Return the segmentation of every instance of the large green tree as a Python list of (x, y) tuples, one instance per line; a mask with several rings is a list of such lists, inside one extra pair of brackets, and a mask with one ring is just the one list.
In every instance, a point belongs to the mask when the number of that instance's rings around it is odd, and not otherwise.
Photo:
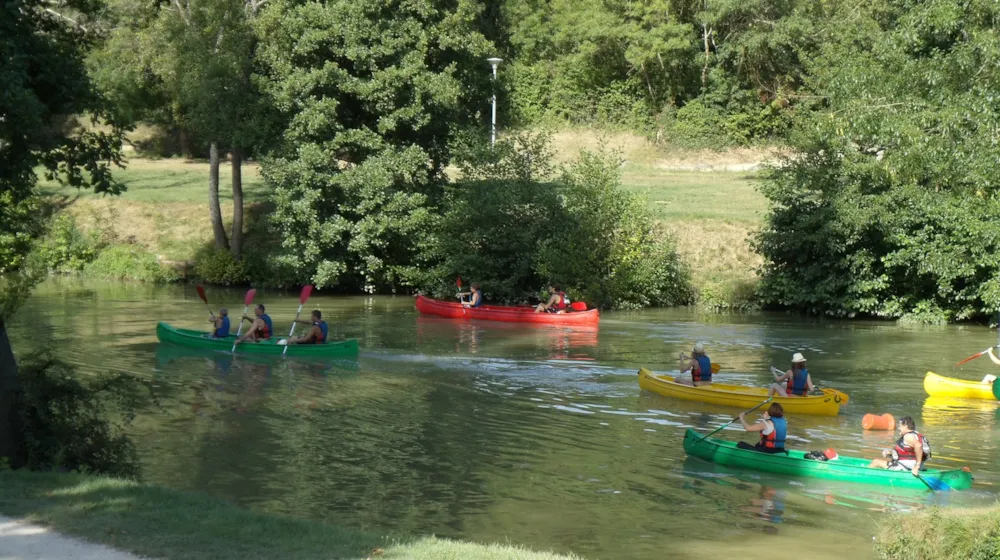
[(7, 273), (0, 281), (0, 457), (15, 458), (19, 386), (16, 362), (5, 330), (5, 321), (27, 294), (39, 271), (27, 256), (33, 240), (42, 230), (35, 201), (36, 171), (40, 165), (48, 172), (77, 187), (91, 187), (98, 192), (117, 194), (121, 188), (111, 177), (111, 168), (120, 162), (120, 131), (114, 127), (108, 132), (87, 131), (73, 125), (72, 116), (86, 113), (108, 117), (101, 99), (95, 92), (85, 70), (84, 55), (92, 40), (93, 17), (101, 7), (98, 2), (70, 0), (57, 4), (35, 0), (0, 2), (0, 129), (0, 236), (0, 272)]
[(263, 175), (275, 193), (272, 219), (284, 246), (280, 263), (303, 282), (368, 290), (397, 288), (412, 265), (442, 192), (449, 155), (449, 144), (456, 131), (475, 122), (489, 104), (489, 67), (484, 59), (492, 48), (477, 28), (481, 21), (480, 3), (469, 0), (391, 0), (383, 2), (277, 0), (262, 13), (257, 26), (266, 92), (288, 119), (278, 154), (263, 163)]

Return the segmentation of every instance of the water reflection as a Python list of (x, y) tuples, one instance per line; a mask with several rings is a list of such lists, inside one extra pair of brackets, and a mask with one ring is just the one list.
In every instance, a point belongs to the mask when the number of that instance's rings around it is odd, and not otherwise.
[(499, 348), (507, 352), (533, 353), (536, 359), (583, 361), (594, 361), (598, 344), (599, 326), (581, 326), (565, 327), (546, 325), (477, 321), (465, 321), (419, 315), (416, 319), (417, 344), (440, 345), (442, 340), (452, 340), (452, 352), (457, 353), (479, 354), (483, 350), (495, 353)]

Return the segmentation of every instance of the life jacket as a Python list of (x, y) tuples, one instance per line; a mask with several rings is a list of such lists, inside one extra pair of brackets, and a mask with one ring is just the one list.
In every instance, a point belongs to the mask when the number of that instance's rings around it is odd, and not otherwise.
[[(481, 290), (473, 293), (469, 300), (473, 302), (470, 307), (477, 308), (483, 305), (483, 298)], [(478, 293), (478, 300), (476, 300), (476, 296)]]
[(213, 336), (217, 338), (224, 338), (230, 335), (230, 320), (228, 316), (225, 317), (222, 317), (222, 325), (214, 331)]
[[(905, 443), (905, 435), (899, 438), (896, 443), (894, 449), (897, 460), (911, 460), (916, 461), (916, 456), (915, 449)], [(931, 448), (928, 439), (920, 433), (914, 431), (909, 433), (914, 433), (920, 441), (923, 451), (924, 461), (930, 459), (932, 455)]]
[(328, 333), (328, 324), (324, 321), (316, 321), (312, 322), (313, 326), (318, 326), (321, 330), (322, 334), (322, 338), (317, 340), (314, 335), (312, 341), (312, 342), (317, 343), (325, 343), (327, 339)]
[(271, 318), (266, 314), (262, 314), (260, 317), (264, 323), (265, 326), (263, 332), (262, 330), (260, 334), (260, 338), (266, 339), (270, 338), (273, 331), (273, 326)]
[(705, 355), (700, 355), (695, 357), (698, 367), (692, 371), (692, 377), (694, 382), (705, 381), (710, 382), (712, 377), (711, 361), (710, 358)]
[(771, 433), (767, 435), (761, 434), (761, 439), (760, 443), (762, 447), (773, 449), (784, 449), (787, 431), (787, 421), (783, 418), (770, 418), (774, 428)]
[(807, 368), (797, 372), (793, 372), (792, 378), (787, 381), (787, 393), (790, 395), (795, 395), (806, 396), (808, 392), (807, 384), (808, 374)]
[(565, 292), (557, 292), (560, 297), (559, 301), (552, 307), (559, 310), (566, 309), (571, 303), (569, 298), (567, 297)]

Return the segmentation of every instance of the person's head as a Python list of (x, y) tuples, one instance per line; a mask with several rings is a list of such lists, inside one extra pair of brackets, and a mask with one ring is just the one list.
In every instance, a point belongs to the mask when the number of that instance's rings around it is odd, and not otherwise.
[(907, 433), (905, 432), (915, 431), (915, 423), (912, 417), (906, 416), (901, 418), (898, 422), (897, 426), (902, 432)]
[(705, 348), (702, 342), (697, 342), (694, 346), (692, 350), (693, 353), (697, 355), (701, 355), (705, 354)]
[(560, 290), (559, 286), (552, 283), (549, 287), (549, 293), (552, 294), (558, 293)]
[(322, 318), (322, 314), (320, 310), (313, 310), (311, 313), (312, 320), (315, 321), (320, 321)]
[(219, 311), (219, 315), (222, 317), (227, 317), (228, 315), (228, 310), (225, 308), (221, 308)]
[(262, 304), (258, 304), (255, 308), (255, 315), (260, 316), (264, 314), (265, 314), (265, 306)]
[(806, 358), (800, 353), (794, 353), (792, 359), (792, 369), (798, 371), (804, 369), (806, 366)]
[(783, 407), (778, 403), (772, 403), (769, 408), (765, 412), (765, 417), (770, 419), (771, 418), (783, 418)]
[(477, 293), (480, 289), (480, 287), (479, 283), (472, 283), (470, 287), (472, 291), (477, 291)]

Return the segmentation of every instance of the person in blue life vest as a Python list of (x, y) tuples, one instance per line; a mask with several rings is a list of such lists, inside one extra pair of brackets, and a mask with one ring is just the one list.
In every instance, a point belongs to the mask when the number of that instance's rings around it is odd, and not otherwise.
[[(469, 292), (461, 292), (457, 294), (457, 296), (464, 307), (468, 307), (477, 308), (483, 305), (483, 297), (479, 283), (472, 283)], [(464, 300), (463, 297), (468, 297), (468, 300)]]
[(874, 458), (868, 466), (874, 468), (902, 471), (909, 470), (915, 476), (919, 476), (920, 470), (924, 469), (926, 461), (930, 459), (932, 454), (929, 442), (925, 436), (915, 430), (915, 423), (911, 416), (905, 416), (898, 421), (897, 428), (900, 432), (900, 436), (892, 449), (882, 451), (883, 458)]
[(264, 304), (258, 304), (254, 310), (255, 317), (251, 318), (244, 314), (242, 320), (251, 322), (250, 329), (236, 341), (238, 344), (247, 340), (257, 342), (271, 338), (273, 331), (273, 324), (270, 316), (266, 314)]
[(328, 326), (326, 322), (322, 320), (322, 313), (318, 310), (312, 311), (310, 320), (295, 320), (300, 324), (310, 325), (310, 330), (306, 335), (296, 338), (291, 338), (287, 340), (286, 344), (321, 344), (326, 343), (328, 334)]
[[(682, 352), (680, 355), (680, 367), (681, 375), (674, 378), (674, 381), (680, 384), (695, 386), (701, 386), (710, 385), (712, 380), (712, 373), (711, 360), (706, 354), (704, 346), (701, 342), (697, 342), (692, 349), (692, 355), (690, 356)], [(691, 375), (689, 379), (686, 375), (689, 371)]]
[(777, 395), (782, 397), (797, 396), (806, 396), (815, 389), (808, 371), (806, 367), (806, 358), (800, 353), (795, 353), (792, 358), (791, 369), (783, 373), (775, 368), (771, 368), (777, 382), (771, 386), (768, 392), (768, 396), (773, 396)]
[(225, 338), (229, 336), (230, 332), (230, 320), (228, 316), (228, 310), (225, 308), (220, 308), (218, 315), (214, 316), (209, 319), (209, 322), (213, 323), (214, 328), (213, 332), (208, 336), (211, 338)]
[(741, 449), (754, 450), (766, 453), (786, 453), (785, 442), (787, 435), (787, 423), (783, 416), (783, 407), (778, 403), (772, 403), (768, 409), (762, 414), (762, 420), (754, 424), (748, 424), (745, 418), (746, 412), (740, 412), (739, 419), (747, 432), (760, 432), (760, 440), (754, 446), (741, 441), (736, 445)]

